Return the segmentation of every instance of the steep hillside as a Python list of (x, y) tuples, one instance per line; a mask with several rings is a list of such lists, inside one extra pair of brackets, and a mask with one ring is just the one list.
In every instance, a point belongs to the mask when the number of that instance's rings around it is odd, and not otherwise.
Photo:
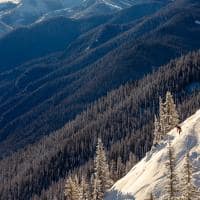
[[(200, 94), (198, 85), (200, 85), (200, 52), (195, 52), (184, 56), (177, 60), (171, 62), (154, 73), (135, 83), (128, 84), (110, 93), (105, 97), (99, 100), (86, 111), (76, 117), (76, 119), (68, 123), (60, 130), (59, 130), (35, 144), (8, 157), (0, 161), (0, 176), (2, 180), (0, 186), (0, 193), (3, 199), (17, 199), (24, 200), (33, 199), (34, 194), (40, 196), (40, 199), (47, 199), (56, 197), (63, 200), (63, 185), (56, 185), (57, 181), (61, 180), (73, 169), (79, 170), (80, 166), (87, 165), (84, 169), (84, 175), (91, 172), (91, 166), (88, 162), (92, 159), (94, 155), (97, 138), (101, 136), (108, 151), (109, 161), (116, 163), (120, 157), (123, 163), (127, 161), (131, 152), (135, 154), (140, 160), (150, 148), (152, 143), (152, 121), (157, 110), (158, 99), (160, 95), (163, 96), (168, 89), (175, 94), (176, 101), (181, 114), (182, 120), (200, 107)], [(13, 141), (17, 144), (15, 137), (9, 137), (5, 143), (1, 143), (2, 150), (11, 146)], [(21, 135), (18, 134), (18, 140), (22, 142)], [(37, 118), (42, 119), (37, 114)], [(54, 192), (52, 197), (52, 190)]]
[[(66, 49), (69, 55), (77, 57), (80, 55), (74, 54), (75, 48), (76, 49), (82, 50), (82, 54), (88, 53), (84, 51), (89, 46), (87, 42), (91, 43), (92, 35), (89, 39), (84, 36), (84, 32), (85, 33), (94, 28), (96, 28), (90, 32), (95, 33), (99, 33), (98, 25), (103, 25), (99, 28), (101, 31), (102, 27), (112, 26), (116, 25), (118, 28), (112, 30), (113, 34), (105, 41), (99, 41), (98, 44), (102, 44), (120, 33), (125, 31), (133, 27), (133, 22), (142, 18), (150, 15), (154, 13), (167, 3), (162, 3), (153, 1), (149, 3), (141, 3), (132, 7), (129, 9), (118, 12), (118, 14), (112, 15), (95, 16), (82, 19), (69, 19), (65, 17), (52, 18), (46, 21), (42, 21), (30, 26), (18, 29), (9, 34), (5, 37), (0, 40), (0, 57), (1, 61), (0, 66), (0, 71), (7, 69), (11, 69), (15, 66), (19, 65), (31, 59), (41, 57), (53, 52), (60, 51)], [(80, 44), (75, 46), (70, 44), (76, 40), (79, 36), (85, 40), (81, 41), (85, 48), (84, 49), (80, 48)], [(68, 52), (68, 48), (69, 44), (71, 49), (74, 49), (73, 53), (72, 51)], [(125, 28), (121, 25), (127, 24), (131, 23), (131, 24)], [(123, 21), (119, 20), (123, 18)], [(4, 22), (4, 26), (6, 25)]]
[[(79, 113), (85, 109), (89, 104), (110, 91), (129, 81), (133, 81), (156, 69), (162, 64), (166, 63), (177, 56), (200, 47), (200, 26), (194, 22), (199, 18), (199, 1), (180, 0), (180, 1), (173, 3), (150, 17), (146, 17), (135, 21), (136, 25), (132, 28), (125, 32), (117, 34), (114, 38), (105, 37), (102, 33), (117, 29), (122, 26), (107, 26), (97, 30), (96, 34), (92, 33), (94, 37), (88, 37), (90, 42), (94, 42), (96, 37), (103, 42), (95, 44), (87, 51), (78, 52), (78, 47), (70, 50), (76, 49), (76, 53), (67, 55), (70, 46), (63, 55), (53, 56), (31, 62), (10, 71), (0, 74), (1, 79), (1, 88), (0, 109), (1, 113), (0, 126), (0, 132), (1, 152), (6, 154), (10, 151), (15, 150), (35, 141), (40, 138), (63, 126), (68, 121), (72, 119)], [(3, 149), (5, 146), (1, 144), (12, 145), (9, 149)], [(122, 27), (125, 31), (127, 26)], [(80, 41), (78, 44), (83, 45)]]
[(194, 182), (196, 186), (200, 188), (200, 168), (199, 170), (200, 162), (200, 110), (193, 115), (181, 124), (182, 131), (180, 135), (178, 134), (176, 129), (173, 129), (167, 136), (157, 147), (153, 147), (139, 163), (133, 167), (133, 169), (124, 177), (120, 180), (115, 183), (111, 190), (107, 195), (106, 200), (111, 200), (115, 199), (122, 200), (128, 198), (138, 200), (149, 199), (151, 192), (157, 198), (161, 199), (165, 193), (165, 188), (167, 180), (167, 171), (166, 164), (168, 152), (168, 140), (170, 140), (175, 151), (176, 169), (180, 177), (183, 172), (184, 158), (189, 151), (190, 153), (190, 158), (191, 162), (196, 169), (193, 182)]
[[(26, 131), (26, 135), (32, 139), (23, 138), (23, 146), (28, 142), (35, 141), (37, 138), (49, 133), (54, 130), (63, 126), (69, 120), (74, 118), (76, 114), (81, 112), (88, 104), (107, 93), (107, 91), (117, 87), (128, 80), (142, 77), (144, 73), (149, 71), (149, 68), (143, 70), (135, 73), (134, 66), (129, 68), (123, 68), (122, 65), (106, 67), (107, 64), (100, 60), (113, 49), (117, 48), (122, 43), (127, 41), (125, 35), (122, 36), (123, 38), (120, 43), (116, 37), (113, 44), (107, 42), (132, 26), (126, 25), (123, 20), (122, 24), (115, 25), (111, 23), (93, 30), (89, 33), (83, 35), (77, 39), (78, 45), (75, 42), (68, 47), (64, 53), (60, 56), (55, 55), (28, 63), (13, 70), (1, 73), (0, 77), (1, 87), (0, 107), (2, 115), (0, 124), (1, 128), (1, 141), (6, 139), (12, 129), (12, 135), (18, 134), (22, 136)], [(159, 8), (159, 4), (154, 3), (147, 9), (144, 7), (146, 11), (143, 14), (137, 13), (129, 17), (127, 22), (137, 23), (138, 20), (142, 20), (143, 16), (154, 12)], [(2, 52), (2, 62), (14, 61), (16, 59), (6, 59), (6, 49), (8, 48), (7, 55), (10, 49), (4, 45)], [(88, 42), (94, 43), (92, 48), (88, 51), (81, 51), (77, 50)], [(19, 56), (20, 49), (13, 49), (13, 58), (21, 59), (25, 57), (23, 53)], [(48, 43), (47, 40), (42, 41), (49, 46), (55, 41)], [(112, 58), (107, 55), (106, 63)], [(40, 115), (42, 119), (38, 121), (36, 116)], [(27, 50), (19, 43), (18, 44), (22, 49)], [(24, 46), (29, 48), (27, 45), (33, 40), (31, 40)], [(119, 73), (123, 70), (123, 78)], [(133, 11), (139, 7), (133, 7)], [(37, 50), (32, 53), (39, 53)], [(41, 48), (36, 45), (36, 49)], [(51, 123), (53, 118), (55, 123)], [(83, 42), (79, 39), (84, 38)], [(116, 17), (112, 18), (117, 21)], [(98, 38), (99, 42), (95, 42)], [(109, 79), (113, 76), (113, 80)], [(53, 99), (54, 103), (50, 103)], [(20, 123), (16, 121), (19, 119)], [(37, 129), (35, 126), (37, 123)]]
[(73, 41), (82, 34), (101, 24), (105, 23), (109, 18), (109, 16), (98, 16), (100, 17), (95, 17), (84, 19), (77, 20), (60, 17), (49, 20), (35, 24), (30, 26), (17, 29), (8, 34), (1, 39), (0, 40), (0, 57), (1, 61), (0, 64), (0, 72), (11, 69), (27, 61), (44, 56), (48, 54), (63, 50)]
[[(128, 81), (137, 79), (175, 57), (190, 50), (196, 49), (200, 47), (199, 41), (200, 26), (195, 23), (195, 20), (199, 18), (199, 1), (179, 1), (164, 8), (150, 17), (146, 17), (143, 19), (141, 15), (138, 20), (132, 23), (136, 23), (132, 28), (125, 26), (118, 26), (108, 25), (100, 28), (88, 35), (87, 34), (78, 38), (78, 45), (71, 45), (62, 56), (54, 56), (27, 64), (5, 74), (1, 74), (1, 111), (2, 115), (0, 124), (1, 134), (1, 141), (11, 134), (14, 135), (26, 135), (34, 141), (39, 137), (61, 127), (64, 123), (73, 118), (76, 114), (80, 112), (91, 102), (104, 95), (109, 91)], [(83, 42), (80, 42), (80, 38), (85, 38), (84, 43), (92, 42), (90, 48), (85, 51), (83, 50), (79, 51), (78, 48), (85, 49), (82, 46)], [(108, 32), (112, 33), (114, 29), (116, 34), (109, 36)], [(38, 115), (42, 118), (38, 122)], [(51, 123), (53, 118), (56, 123)], [(27, 138), (22, 138), (26, 140), (22, 143), (26, 143)], [(107, 38), (104, 36), (106, 31)], [(122, 32), (126, 30), (128, 27), (128, 31)]]

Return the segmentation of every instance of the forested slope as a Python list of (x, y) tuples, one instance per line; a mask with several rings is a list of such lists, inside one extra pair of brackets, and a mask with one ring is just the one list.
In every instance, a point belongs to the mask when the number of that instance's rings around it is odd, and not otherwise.
[(151, 15), (147, 14), (154, 12), (158, 9), (159, 5), (155, 4), (149, 11), (145, 12), (145, 16), (141, 15), (137, 15), (128, 17), (127, 22), (121, 21), (115, 16), (115, 24), (111, 23), (88, 32), (82, 35), (75, 41), (69, 45), (63, 53), (33, 61), (6, 72), (0, 74), (0, 110), (1, 114), (0, 123), (0, 156), (7, 155), (11, 152), (21, 148), (58, 129), (85, 109), (92, 102), (103, 96), (108, 92), (129, 81), (137, 80), (141, 78), (146, 74), (158, 68), (160, 65), (165, 64), (171, 59), (200, 47), (200, 26), (194, 22), (199, 18), (199, 1), (195, 0), (179, 0), (161, 8), (158, 12)]
[(79, 167), (86, 164), (86, 167), (82, 169), (82, 173), (86, 174), (91, 165), (87, 163), (94, 155), (97, 138), (101, 137), (108, 151), (109, 161), (116, 164), (120, 156), (123, 164), (127, 161), (130, 153), (134, 153), (138, 158), (142, 158), (152, 145), (152, 123), (154, 116), (158, 108), (158, 98), (163, 95), (169, 90), (174, 93), (182, 119), (184, 119), (200, 107), (200, 51), (184, 56), (177, 60), (172, 61), (167, 65), (159, 69), (151, 75), (148, 75), (141, 80), (134, 83), (129, 83), (110, 93), (106, 96), (100, 99), (84, 112), (75, 118), (76, 119), (68, 123), (60, 130), (43, 139), (39, 142), (20, 151), (5, 159), (0, 161), (0, 174), (1, 180), (0, 193), (2, 199), (13, 199), (27, 200), (33, 198), (34, 194), (40, 195), (42, 191), (47, 190), (51, 185), (55, 186), (49, 191), (46, 198), (44, 193), (42, 199), (52, 198), (52, 193), (58, 197), (58, 199), (62, 199), (62, 191), (59, 191), (60, 185), (54, 184), (72, 170), (79, 170)]

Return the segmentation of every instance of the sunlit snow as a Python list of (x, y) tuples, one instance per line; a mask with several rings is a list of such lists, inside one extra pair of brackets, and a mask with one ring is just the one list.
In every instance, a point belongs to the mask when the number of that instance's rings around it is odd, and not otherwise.
[[(176, 129), (172, 130), (168, 135), (165, 140), (160, 143), (158, 147), (153, 147), (151, 151), (147, 153), (145, 158), (140, 161), (126, 176), (121, 179), (113, 186), (111, 191), (106, 196), (105, 200), (122, 200), (126, 199), (133, 200), (141, 200), (148, 199), (152, 191), (155, 196), (160, 198), (163, 194), (163, 188), (165, 187), (166, 177), (166, 173), (167, 173), (165, 164), (167, 157), (167, 140), (170, 139), (175, 150), (176, 156), (176, 169), (181, 177), (181, 172), (184, 161), (184, 157), (187, 151), (190, 151), (190, 158), (192, 161), (192, 163), (195, 167), (200, 166), (200, 109), (198, 112), (189, 118), (181, 124), (182, 130), (181, 136), (178, 134)], [(200, 187), (200, 171), (195, 171), (195, 179), (193, 180), (196, 186)]]
[(4, 3), (8, 2), (19, 3), (21, 1), (19, 0), (0, 0), (0, 3)]

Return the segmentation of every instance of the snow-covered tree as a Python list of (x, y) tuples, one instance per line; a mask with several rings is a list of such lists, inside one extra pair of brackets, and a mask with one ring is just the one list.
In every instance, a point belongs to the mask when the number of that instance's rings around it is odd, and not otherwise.
[(66, 182), (65, 186), (65, 190), (64, 192), (66, 200), (82, 200), (80, 194), (80, 190), (77, 177), (74, 178), (70, 177), (69, 177)]
[(164, 105), (165, 115), (164, 113), (165, 119), (165, 133), (169, 132), (172, 129), (180, 122), (179, 116), (176, 108), (176, 104), (174, 102), (173, 97), (171, 93), (171, 92), (168, 91), (166, 94), (166, 100)]
[(112, 181), (110, 177), (109, 168), (106, 158), (106, 154), (101, 139), (98, 139), (98, 142), (96, 152), (95, 163), (94, 161), (95, 167), (95, 171), (93, 181), (93, 200), (103, 200), (104, 194), (111, 186), (112, 185)]
[(166, 163), (167, 171), (167, 181), (165, 189), (166, 189), (166, 194), (164, 199), (167, 200), (176, 200), (178, 198), (179, 186), (179, 181), (177, 173), (176, 175), (175, 166), (175, 156), (174, 149), (171, 144), (171, 142), (169, 139), (168, 144), (168, 149), (167, 154), (168, 158)]
[(165, 123), (166, 116), (165, 118), (165, 109), (163, 101), (161, 97), (159, 97), (159, 124), (162, 137), (164, 137), (165, 133), (166, 134), (165, 125), (166, 121)]
[(154, 138), (153, 143), (154, 145), (159, 143), (162, 138), (162, 136), (161, 127), (156, 115), (155, 114), (154, 125), (154, 134), (153, 132)]
[(80, 199), (83, 200), (90, 200), (90, 198), (89, 185), (85, 177), (83, 176), (81, 181), (80, 188)]
[(181, 200), (199, 200), (200, 198), (200, 193), (197, 188), (194, 184), (192, 179), (193, 177), (193, 167), (190, 160), (189, 153), (190, 152), (188, 152), (185, 157), (185, 162), (183, 168), (183, 177), (181, 179), (181, 189), (180, 196)]
[(179, 116), (176, 108), (176, 104), (174, 102), (172, 94), (168, 91), (166, 94), (166, 99), (164, 103), (161, 97), (159, 99), (159, 115), (158, 119), (155, 115), (154, 126), (154, 144), (158, 143), (165, 137), (167, 133), (177, 125), (178, 125), (179, 121)]

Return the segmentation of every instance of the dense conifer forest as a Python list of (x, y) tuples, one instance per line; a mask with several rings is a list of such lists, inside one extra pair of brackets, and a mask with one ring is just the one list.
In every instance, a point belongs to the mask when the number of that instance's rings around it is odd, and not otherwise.
[[(67, 8), (43, 15), (37, 20), (33, 24), (23, 11), (24, 6), (32, 9), (32, 3), (38, 6), (35, 12), (39, 8), (45, 12), (42, 2), (49, 6), (49, 0), (23, 0), (18, 4), (14, 2), (4, 3), (0, 0), (0, 200), (115, 200), (111, 198), (104, 199), (105, 194), (114, 198), (116, 194), (123, 199), (122, 186), (118, 182), (128, 173), (135, 183), (137, 179), (130, 172), (138, 172), (144, 180), (153, 180), (149, 184), (166, 185), (160, 190), (157, 186), (148, 191), (148, 184), (141, 189), (142, 183), (133, 186), (130, 192), (138, 189), (147, 191), (150, 199), (159, 200), (160, 197), (172, 200), (199, 200), (199, 192), (192, 179), (200, 173), (194, 166), (200, 163), (198, 145), (199, 138), (197, 133), (200, 129), (197, 119), (200, 119), (200, 112), (192, 116), (200, 107), (200, 0), (86, 0), (82, 1), (50, 0), (54, 6), (66, 1), (70, 4), (80, 5), (71, 9)], [(143, 174), (138, 168), (148, 173), (148, 168), (153, 162), (154, 171), (164, 166), (168, 175), (164, 174), (166, 183), (157, 183), (159, 177)], [(23, 27), (12, 28), (11, 21), (24, 24), (18, 21), (18, 17), (27, 22)], [(107, 191), (113, 184), (119, 186), (118, 190)], [(4, 30), (9, 32), (4, 36)], [(180, 169), (184, 171), (181, 175)], [(160, 196), (159, 192), (165, 194)], [(187, 123), (183, 122), (186, 118)]]
[(63, 179), (72, 173), (90, 176), (93, 171), (93, 161), (97, 140), (101, 137), (107, 153), (109, 164), (112, 168), (111, 170), (117, 179), (124, 175), (126, 172), (125, 166), (129, 161), (133, 163), (142, 158), (151, 147), (153, 140), (152, 132), (153, 128), (154, 114), (158, 113), (159, 96), (163, 97), (167, 91), (171, 91), (174, 96), (180, 115), (181, 121), (197, 110), (200, 105), (200, 94), (199, 90), (200, 74), (200, 51), (195, 51), (172, 61), (168, 64), (159, 68), (156, 72), (146, 76), (142, 79), (132, 83), (131, 82), (109, 93), (94, 103), (89, 108), (59, 130), (44, 138), (38, 142), (0, 161), (0, 172), (1, 182), (0, 189), (1, 199), (19, 199), (23, 200), (32, 199), (51, 199), (55, 198), (60, 199), (64, 198), (64, 184)]
[[(199, 0), (192, 0), (164, 1), (156, 0), (154, 1), (142, 2), (128, 9), (123, 10), (116, 14), (76, 20), (70, 20), (62, 17), (50, 20), (28, 27), (16, 30), (0, 40), (0, 94), (0, 110), (1, 114), (0, 121), (0, 158), (4, 157), (39, 140), (46, 135), (48, 135), (64, 126), (65, 123), (72, 120), (83, 111), (93, 102), (104, 96), (109, 92), (129, 82), (139, 80), (149, 73), (156, 70), (160, 66), (168, 63), (172, 59), (187, 53), (191, 51), (199, 49), (200, 45), (199, 34), (200, 36), (200, 26), (194, 22), (199, 18)], [(54, 53), (31, 61), (30, 59), (42, 56), (50, 52)], [(21, 61), (15, 62), (16, 58)], [(70, 25), (74, 30), (69, 29)], [(17, 45), (17, 48), (11, 48)], [(30, 45), (32, 50), (29, 50)], [(57, 53), (57, 50), (62, 51)]]

